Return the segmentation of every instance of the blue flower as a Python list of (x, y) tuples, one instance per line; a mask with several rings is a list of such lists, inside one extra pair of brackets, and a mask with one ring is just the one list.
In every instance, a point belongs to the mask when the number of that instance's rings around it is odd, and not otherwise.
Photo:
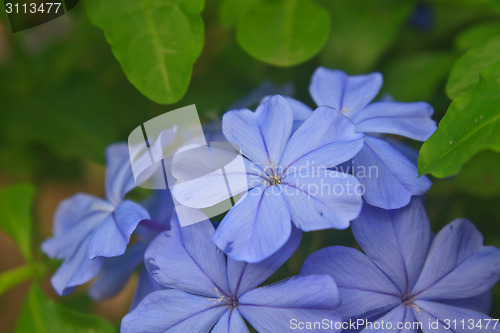
[(427, 3), (418, 2), (415, 5), (408, 22), (411, 27), (419, 31), (424, 32), (428, 32), (435, 26), (434, 8)]
[[(385, 101), (370, 103), (379, 92), (382, 85), (382, 76), (379, 72), (363, 75), (349, 76), (340, 70), (332, 70), (320, 67), (314, 72), (310, 86), (310, 94), (318, 106), (326, 105), (334, 108), (349, 118), (356, 126), (356, 132), (375, 134), (386, 133), (404, 136), (415, 140), (424, 141), (436, 130), (436, 124), (431, 118), (434, 109), (428, 104), (423, 102), (407, 103)], [(364, 137), (365, 144), (360, 152), (353, 158), (351, 170), (365, 188), (364, 199), (371, 205), (386, 209), (394, 209), (403, 207), (409, 203), (412, 196), (424, 194), (431, 186), (431, 182), (425, 177), (418, 177), (417, 167), (393, 146), (378, 137), (368, 135)]]
[[(430, 224), (420, 199), (413, 199), (408, 206), (399, 210), (388, 211), (365, 205), (358, 219), (351, 224), (355, 238), (366, 254), (352, 248), (337, 246), (326, 248), (313, 253), (304, 264), (301, 274), (330, 274), (339, 286), (342, 302), (339, 311), (345, 321), (351, 318), (374, 318), (379, 324), (383, 321), (395, 324), (399, 322), (420, 322), (423, 326), (422, 332), (471, 332), (476, 330), (463, 329), (453, 330), (446, 329), (446, 325), (454, 320), (484, 324), (489, 317), (482, 313), (488, 311), (487, 293), (496, 283), (500, 277), (500, 251), (497, 247), (483, 246), (483, 238), (481, 234), (471, 222), (465, 219), (458, 219), (445, 226), (442, 231), (433, 238), (430, 228)], [(498, 332), (499, 328), (492, 330), (494, 322), (488, 330), (483, 328), (482, 332)], [(430, 320), (439, 327), (428, 328)], [(368, 326), (363, 332), (373, 332)], [(387, 330), (383, 332), (403, 332), (397, 330)], [(417, 329), (404, 332), (417, 332)]]
[(246, 182), (239, 182), (240, 187), (231, 185), (232, 196), (250, 189), (226, 215), (214, 235), (214, 240), (218, 247), (234, 259), (250, 262), (259, 262), (276, 252), (289, 238), (293, 223), (300, 229), (306, 231), (334, 228), (342, 229), (348, 227), (351, 220), (358, 216), (361, 206), (361, 192), (356, 188), (359, 184), (356, 178), (347, 174), (326, 169), (351, 159), (363, 146), (363, 135), (355, 133), (355, 126), (343, 115), (329, 107), (321, 107), (312, 113), (292, 135), (295, 112), (288, 100), (280, 96), (274, 96), (267, 99), (253, 112), (247, 109), (228, 111), (223, 118), (223, 131), (228, 141), (239, 146), (243, 155), (246, 171), (226, 169), (224, 175), (219, 170), (206, 176), (190, 180), (173, 188), (174, 198), (183, 205), (195, 208), (209, 207), (229, 198), (225, 179), (230, 184), (243, 175), (247, 177)]
[(66, 295), (72, 292), (76, 286), (80, 285), (90, 280), (97, 275), (103, 266), (106, 257), (114, 257), (122, 255), (125, 251), (131, 235), (141, 221), (149, 218), (148, 212), (141, 206), (129, 200), (124, 200), (124, 196), (135, 186), (129, 159), (127, 144), (116, 144), (109, 147), (106, 152), (107, 167), (105, 188), (106, 200), (85, 194), (78, 194), (62, 202), (57, 209), (54, 220), (53, 237), (43, 242), (42, 249), (49, 257), (64, 260), (60, 267), (52, 277), (51, 281), (54, 288), (59, 295)]
[(144, 254), (147, 247), (152, 240), (161, 232), (169, 229), (170, 221), (174, 207), (169, 190), (156, 190), (148, 199), (142, 203), (142, 206), (147, 209), (150, 215), (150, 219), (141, 221), (132, 235), (136, 241), (129, 245), (126, 251), (123, 255), (116, 257), (106, 258), (101, 270), (95, 280), (90, 287), (88, 291), (90, 297), (94, 300), (98, 301), (112, 297), (121, 291), (136, 270), (141, 269), (136, 292), (130, 308), (133, 308), (148, 294), (153, 291), (163, 289), (163, 287), (154, 281), (144, 267)]
[[(290, 238), (283, 248), (265, 261), (255, 264), (251, 264), (226, 258), (215, 245), (211, 239), (215, 231), (209, 220), (181, 228), (176, 218), (171, 222), (172, 229), (159, 235), (149, 246), (145, 255), (146, 267), (157, 282), (170, 289), (153, 292), (144, 298), (136, 308), (122, 319), (121, 333), (188, 332), (239, 332), (249, 332), (243, 317), (259, 332), (291, 332), (290, 321), (294, 319), (301, 322), (312, 321), (331, 320), (333, 326), (341, 320), (335, 310), (340, 303), (337, 287), (332, 278), (326, 275), (320, 276), (295, 277), (272, 285), (256, 288), (273, 274), (295, 251), (300, 243), (301, 234), (296, 228), (292, 232)], [(321, 331), (336, 332), (340, 330), (332, 329)]]

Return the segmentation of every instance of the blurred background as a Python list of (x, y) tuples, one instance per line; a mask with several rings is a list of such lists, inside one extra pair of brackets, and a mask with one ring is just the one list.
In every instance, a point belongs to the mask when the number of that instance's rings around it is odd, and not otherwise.
[[(312, 106), (308, 91), (310, 78), (317, 65), (340, 69), (352, 74), (380, 71), (384, 76), (383, 93), (401, 101), (428, 101), (435, 107), (434, 119), (440, 121), (450, 102), (445, 93), (444, 86), (452, 66), (473, 40), (462, 37), (470, 28), (483, 25), (500, 27), (499, 13), (494, 11), (489, 1), (455, 0), (438, 0), (422, 2), (391, 0), (354, 0), (317, 1), (331, 13), (330, 35), (323, 49), (312, 59), (293, 67), (278, 67), (264, 64), (249, 55), (238, 45), (232, 28), (234, 17), (227, 13), (228, 1), (207, 1), (202, 14), (205, 25), (205, 44), (201, 55), (195, 64), (190, 84), (186, 94), (178, 103), (169, 105), (155, 104), (143, 95), (128, 81), (101, 30), (90, 23), (83, 0), (68, 14), (40, 26), (12, 34), (7, 16), (0, 10), (0, 188), (21, 182), (33, 182), (36, 187), (35, 203), (32, 213), (36, 224), (34, 255), (48, 262), (49, 271), (45, 272), (42, 285), (45, 293), (71, 309), (99, 314), (118, 326), (122, 316), (127, 312), (134, 288), (135, 279), (115, 298), (99, 303), (92, 302), (85, 293), (85, 285), (69, 296), (59, 299), (52, 290), (48, 278), (57, 264), (46, 260), (39, 250), (39, 242), (51, 235), (53, 214), (59, 202), (78, 191), (103, 196), (104, 150), (109, 143), (127, 140), (128, 134), (144, 121), (181, 106), (195, 104), (204, 123), (219, 117), (233, 104), (268, 80), (279, 87), (286, 85), (288, 92), (293, 84), (294, 96)], [(428, 212), (435, 233), (454, 218), (467, 217), (485, 234), (486, 244), (500, 246), (500, 173), (500, 154), (484, 150), (464, 166), (459, 175), (448, 179), (433, 179), (434, 185), (426, 197)], [(273, 276), (273, 281), (298, 273), (303, 260), (311, 253), (328, 245), (355, 245), (350, 231), (333, 231), (306, 233), (301, 247), (288, 263)], [(30, 283), (26, 281), (0, 295), (0, 332), (12, 332)], [(0, 273), (24, 265), (21, 254), (12, 240), (0, 232)], [(496, 287), (492, 317), (500, 318), (500, 288)], [(420, 143), (406, 142), (418, 150)]]

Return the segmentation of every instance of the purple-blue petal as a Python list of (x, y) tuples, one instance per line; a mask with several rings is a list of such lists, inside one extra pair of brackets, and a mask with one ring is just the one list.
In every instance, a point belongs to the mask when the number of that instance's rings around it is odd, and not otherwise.
[(342, 303), (338, 310), (339, 314), (346, 320), (350, 318), (362, 316), (366, 318), (375, 315), (382, 313), (395, 307), (401, 303), (400, 293), (398, 289), (390, 279), (365, 255), (356, 249), (339, 246), (335, 246), (322, 249), (314, 253), (307, 258), (301, 270), (301, 275), (322, 274), (328, 274), (336, 281), (341, 295)]
[(407, 144), (405, 141), (398, 138), (389, 136), (386, 136), (382, 138), (389, 143), (400, 152), (409, 160), (417, 166), (419, 153), (420, 152)]
[(220, 249), (234, 260), (244, 261), (253, 263), (261, 261), (273, 255), (277, 250), (283, 246), (290, 236), (292, 226), (289, 211), (280, 189), (277, 185), (268, 187), (260, 186), (249, 191), (245, 197), (241, 198), (238, 202), (227, 214), (218, 227), (214, 237), (214, 241)]
[[(340, 303), (339, 292), (333, 279), (326, 275), (310, 275), (312, 276), (293, 277), (282, 282), (248, 291), (239, 298), (239, 305), (238, 309), (245, 319), (259, 332), (294, 332), (293, 319), (299, 322), (320, 322), (324, 319), (331, 320), (335, 323), (342, 320), (335, 310)], [(306, 330), (310, 332), (341, 332), (333, 325), (332, 329), (318, 329)]]
[(210, 333), (228, 333), (233, 332), (242, 333), (249, 332), (249, 331), (243, 318), (237, 309), (232, 310), (228, 309), (219, 320)]
[(293, 223), (300, 229), (306, 231), (318, 230), (331, 228), (344, 229), (348, 227), (351, 220), (355, 219), (359, 214), (362, 205), (362, 201), (361, 197), (362, 191), (359, 187), (359, 183), (357, 179), (350, 175), (343, 173), (324, 169), (320, 170), (311, 169), (304, 172), (299, 172), (290, 174), (283, 179), (281, 184), (282, 190), (290, 212)]
[(354, 168), (354, 174), (365, 188), (364, 199), (371, 205), (386, 209), (396, 209), (406, 206), (410, 201), (412, 196), (421, 195), (425, 194), (430, 188), (432, 184), (425, 176), (419, 177), (417, 166), (409, 160), (400, 152), (388, 143), (380, 139), (374, 137), (366, 136), (364, 139), (365, 144), (359, 153), (353, 158)]
[(44, 241), (41, 246), (43, 252), (51, 258), (58, 259), (71, 258), (77, 249), (81, 247), (83, 242), (92, 235), (96, 228), (104, 221), (109, 218), (111, 213), (99, 210), (91, 210), (86, 213), (88, 214), (82, 216), (77, 219), (68, 219), (63, 221), (67, 224), (64, 228), (64, 234), (61, 229), (55, 236)]
[(52, 277), (51, 280), (52, 285), (58, 295), (63, 296), (67, 295), (73, 291), (76, 286), (83, 284), (89, 281), (97, 275), (101, 269), (104, 263), (104, 258), (100, 257), (92, 259), (87, 259), (87, 249), (90, 238), (88, 237), (80, 243), (70, 257), (66, 258)]
[(483, 246), (483, 236), (471, 222), (465, 219), (459, 219), (452, 222), (442, 229), (435, 238), (430, 248), (429, 253), (421, 274), (412, 293), (418, 295), (418, 299), (456, 299), (473, 297), (482, 294), (492, 288), (500, 278), (500, 248)]
[(335, 110), (327, 106), (323, 106), (316, 109), (303, 123), (294, 133), (286, 146), (280, 165), (283, 174), (294, 173), (304, 169), (312, 168), (333, 167), (350, 159), (361, 149), (363, 144), (362, 135), (355, 132), (355, 126), (350, 120)]
[(424, 264), (429, 246), (431, 234), (429, 221), (423, 204), (419, 198), (415, 198), (409, 205), (398, 210), (385, 210), (366, 205), (365, 204), (358, 219), (352, 223), (352, 230), (356, 240), (370, 259), (374, 261), (397, 286), (403, 294), (408, 293), (414, 285)]
[[(407, 308), (402, 305), (400, 305), (383, 316), (367, 325), (361, 332), (364, 333), (416, 333), (418, 329), (414, 329), (413, 323), (415, 318), (411, 309)], [(409, 329), (405, 328), (405, 324), (408, 325)]]
[(227, 262), (228, 280), (230, 289), (233, 295), (238, 296), (258, 286), (266, 280), (280, 267), (289, 259), (299, 246), (301, 239), (302, 232), (296, 228), (292, 228), (292, 231), (289, 240), (273, 255), (264, 261), (252, 264), (242, 261), (238, 261), (228, 258)]
[(208, 333), (213, 326), (225, 312), (228, 306), (224, 303), (217, 303), (205, 297), (191, 294), (178, 290), (169, 289), (154, 292), (145, 297), (134, 310), (133, 310), (122, 319), (120, 333), (161, 333), (165, 332), (172, 333), (185, 333), (189, 332)]
[[(416, 319), (422, 323), (422, 329), (423, 333), (432, 333), (436, 332), (445, 333), (462, 333), (479, 332), (483, 333), (492, 332), (500, 332), (500, 325), (494, 320), (484, 314), (470, 310), (438, 303), (434, 302), (420, 300), (415, 303), (413, 310)], [(471, 323), (475, 324), (471, 327), (468, 327)], [(482, 325), (482, 328), (477, 327), (478, 324)], [(486, 323), (489, 323), (488, 327), (486, 329)], [(435, 326), (430, 325), (432, 322)]]
[(106, 176), (105, 191), (107, 200), (117, 206), (119, 203), (129, 191), (133, 189), (136, 185), (133, 175), (129, 155), (128, 145), (124, 143), (119, 143), (108, 146), (106, 150)]
[(294, 133), (302, 124), (312, 113), (313, 109), (298, 100), (291, 97), (285, 97), (290, 104), (291, 107), (293, 112), (293, 120), (292, 133)]
[(431, 119), (433, 112), (432, 106), (424, 102), (409, 103), (397, 102), (376, 102), (368, 105), (361, 111), (354, 115), (351, 119), (356, 125), (356, 131), (366, 133), (384, 133), (400, 135), (416, 140), (423, 141), (427, 140), (437, 128), (436, 122)]
[(125, 251), (131, 235), (141, 221), (146, 220), (150, 218), (149, 214), (140, 204), (127, 200), (119, 204), (117, 208), (98, 226), (92, 236), (89, 244), (88, 253), (89, 260), (98, 256), (111, 257), (122, 255)]
[(54, 236), (58, 236), (63, 235), (71, 231), (80, 220), (87, 217), (91, 212), (98, 211), (109, 211), (115, 208), (114, 206), (107, 202), (97, 197), (82, 193), (78, 193), (69, 198), (62, 201), (58, 206), (54, 216), (53, 230)]
[(215, 230), (209, 220), (186, 226), (181, 228), (175, 215), (171, 222), (171, 229), (160, 234), (154, 239), (148, 247), (145, 254), (145, 263), (148, 270), (158, 283), (170, 288), (180, 289), (195, 294), (211, 297), (216, 297), (229, 294), (226, 271), (226, 260), (224, 256), (211, 240)]
[(490, 313), (493, 303), (493, 294), (492, 289), (480, 295), (471, 298), (459, 299), (451, 299), (438, 301), (438, 302), (449, 305), (468, 309), (486, 314)]
[(339, 70), (335, 70), (319, 67), (313, 74), (309, 90), (312, 97), (318, 106), (326, 105), (334, 108), (338, 111), (341, 111), (349, 117), (353, 116), (373, 100), (380, 90), (383, 82), (382, 74), (378, 73), (373, 73), (365, 75), (357, 75), (349, 76), (345, 73)]
[(131, 310), (135, 308), (146, 296), (153, 292), (160, 290), (167, 289), (158, 283), (150, 274), (144, 266), (140, 271), (139, 278), (133, 300), (132, 301), (130, 307)]
[(277, 95), (271, 97), (261, 104), (254, 113), (247, 109), (229, 111), (223, 117), (223, 132), (229, 142), (237, 144), (243, 154), (253, 162), (257, 164), (264, 170), (270, 166), (276, 166), (278, 165), (285, 146), (290, 137), (293, 121), (293, 112), (289, 102), (282, 96)]

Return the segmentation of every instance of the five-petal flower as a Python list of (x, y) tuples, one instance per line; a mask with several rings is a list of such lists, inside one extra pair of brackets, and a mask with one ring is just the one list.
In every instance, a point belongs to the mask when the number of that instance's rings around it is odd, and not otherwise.
[(51, 281), (54, 288), (59, 295), (66, 295), (72, 292), (75, 287), (88, 281), (97, 275), (103, 266), (106, 257), (115, 257), (121, 255), (125, 252), (131, 235), (141, 221), (150, 217), (147, 211), (137, 203), (124, 199), (125, 194), (135, 187), (135, 183), (129, 161), (128, 149), (125, 144), (115, 144), (107, 148), (106, 155), (107, 165), (105, 191), (106, 195), (106, 200), (85, 194), (78, 194), (62, 202), (56, 211), (53, 230), (54, 236), (42, 243), (42, 249), (49, 257), (65, 260), (53, 276)]
[[(300, 243), (301, 234), (295, 227), (287, 243), (271, 257), (260, 263), (252, 264), (227, 258), (215, 245), (211, 239), (215, 231), (209, 220), (181, 228), (175, 216), (171, 223), (171, 230), (163, 232), (149, 246), (145, 255), (146, 267), (157, 282), (170, 289), (153, 292), (144, 298), (135, 309), (123, 318), (121, 326), (121, 333), (188, 332), (233, 332), (249, 332), (243, 319), (244, 317), (258, 332), (283, 332), (292, 331), (289, 320), (306, 321), (320, 321), (326, 318), (337, 324), (341, 319), (334, 310), (340, 303), (337, 287), (332, 278), (326, 275), (320, 276), (294, 277), (272, 285), (256, 288), (273, 274), (295, 251)], [(326, 332), (339, 332), (334, 327)]]
[[(343, 229), (349, 227), (349, 222), (358, 215), (361, 207), (361, 192), (357, 187), (360, 183), (351, 175), (326, 169), (344, 162), (353, 157), (363, 145), (363, 135), (355, 133), (355, 127), (349, 119), (329, 107), (320, 107), (311, 114), (292, 135), (294, 112), (288, 100), (280, 96), (274, 96), (267, 99), (253, 112), (247, 109), (230, 111), (223, 116), (223, 132), (230, 143), (237, 144), (245, 158), (248, 183), (237, 189), (232, 188), (232, 195), (237, 194), (249, 188), (248, 192), (224, 217), (214, 236), (214, 241), (223, 251), (234, 259), (255, 262), (261, 261), (276, 252), (289, 238), (293, 224), (302, 230), (307, 231), (331, 228)], [(245, 170), (227, 170), (224, 175), (219, 171), (183, 183), (173, 189), (173, 194), (177, 201), (189, 207), (202, 208), (217, 204), (229, 196), (224, 180), (239, 177)]]
[[(458, 219), (445, 226), (442, 231), (433, 238), (425, 211), (420, 199), (416, 198), (408, 206), (398, 210), (389, 211), (365, 205), (358, 219), (352, 223), (352, 229), (355, 237), (365, 254), (355, 249), (339, 246), (329, 247), (313, 253), (304, 264), (301, 274), (330, 274), (339, 286), (342, 302), (339, 311), (345, 321), (351, 318), (372, 318), (374, 322), (391, 322), (394, 326), (392, 332), (417, 332), (417, 330), (397, 330), (397, 322), (421, 322), (423, 333), (437, 332), (471, 332), (468, 328), (447, 329), (448, 324), (454, 320), (479, 323), (490, 318), (480, 311), (486, 311), (484, 301), (488, 292), (500, 278), (500, 249), (489, 246), (483, 246), (483, 238), (481, 234), (471, 222), (465, 219)], [(499, 332), (500, 328), (493, 329), (494, 325), (481, 332)], [(430, 321), (439, 323), (436, 329), (429, 327)], [(362, 332), (374, 332), (368, 327)]]
[[(435, 131), (437, 125), (431, 118), (434, 109), (427, 103), (423, 102), (408, 103), (385, 101), (370, 103), (380, 91), (383, 79), (380, 73), (350, 76), (339, 70), (335, 70), (319, 67), (313, 75), (310, 86), (310, 94), (318, 106), (326, 105), (335, 108), (351, 120), (356, 126), (356, 132), (377, 135), (384, 134), (392, 134), (404, 136), (415, 140), (424, 141)], [(364, 146), (352, 161), (351, 172), (358, 175), (358, 179), (365, 188), (364, 198), (369, 204), (386, 209), (394, 209), (403, 207), (409, 203), (412, 196), (424, 194), (431, 186), (431, 182), (425, 177), (419, 177), (417, 167), (400, 152), (387, 142), (373, 135), (365, 135), (364, 140)], [(372, 172), (366, 172), (371, 168), (377, 168)]]

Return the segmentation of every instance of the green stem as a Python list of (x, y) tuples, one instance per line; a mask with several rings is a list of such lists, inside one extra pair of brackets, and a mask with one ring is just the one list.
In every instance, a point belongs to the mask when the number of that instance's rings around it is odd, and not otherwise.
[(42, 276), (45, 270), (45, 266), (39, 263), (33, 263), (35, 264), (20, 266), (0, 274), (0, 296), (4, 293), (11, 288), (28, 280), (37, 277)]

